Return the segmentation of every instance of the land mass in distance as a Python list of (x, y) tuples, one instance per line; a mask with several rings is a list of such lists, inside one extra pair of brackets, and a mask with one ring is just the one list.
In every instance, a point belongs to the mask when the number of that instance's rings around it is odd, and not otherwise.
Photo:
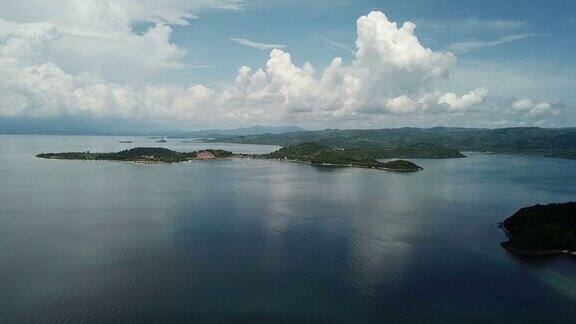
[(337, 129), (330, 129), (311, 131), (305, 131), (277, 134), (265, 134), (221, 137), (213, 140), (205, 140), (230, 143), (263, 144), (286, 146), (290, 146), (305, 142), (314, 142), (334, 148), (351, 149), (357, 148), (371, 149), (378, 153), (378, 158), (394, 157), (399, 158), (447, 158), (462, 157), (461, 152), (476, 152), (500, 154), (519, 154), (572, 159), (576, 159), (576, 128), (523, 128), (479, 129), (436, 127), (434, 128), (358, 129), (341, 130)]
[(228, 151), (208, 149), (194, 152), (179, 152), (164, 148), (144, 147), (135, 148), (111, 153), (77, 152), (53, 153), (42, 153), (37, 155), (38, 158), (68, 160), (97, 160), (120, 161), (143, 163), (175, 163), (196, 160), (206, 160), (236, 158), (248, 158), (281, 160), (318, 165), (369, 168), (391, 171), (410, 172), (421, 171), (423, 168), (409, 161), (403, 160), (396, 160), (385, 162), (378, 161), (368, 153), (360, 149), (356, 150), (338, 150), (314, 143), (303, 143), (291, 147), (283, 148), (269, 154), (260, 155), (236, 154)]

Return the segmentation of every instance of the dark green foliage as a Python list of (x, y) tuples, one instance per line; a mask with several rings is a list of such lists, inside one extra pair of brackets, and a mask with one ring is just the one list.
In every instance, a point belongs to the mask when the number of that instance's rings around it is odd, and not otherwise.
[(302, 161), (311, 161), (313, 155), (320, 151), (328, 148), (328, 147), (312, 142), (305, 142), (294, 146), (286, 147), (280, 149), (274, 152), (267, 154), (266, 157), (272, 159), (285, 159), (294, 160), (298, 159)]
[(332, 129), (281, 134), (265, 134), (261, 135), (228, 137), (217, 141), (241, 143), (262, 144), (269, 144), (285, 146), (290, 146), (306, 142), (314, 142), (333, 148), (367, 148), (378, 149), (388, 152), (386, 156), (379, 156), (379, 158), (395, 157), (400, 158), (432, 158), (461, 157), (454, 151), (470, 151), (513, 154), (526, 154), (565, 158), (576, 159), (576, 128), (555, 129), (527, 128), (481, 129), (448, 128), (438, 127), (429, 129), (409, 128), (362, 130), (340, 130)]
[[(78, 160), (99, 160), (122, 161), (140, 162), (161, 163), (167, 163), (184, 162), (196, 158), (198, 152), (178, 152), (165, 148), (140, 147), (113, 153), (99, 153), (79, 152), (57, 153), (44, 153), (36, 155), (40, 158), (55, 159)], [(225, 158), (235, 156), (232, 152), (221, 150), (215, 150), (209, 149), (204, 151), (212, 153), (215, 158)]]
[(412, 171), (418, 171), (423, 169), (419, 166), (409, 161), (403, 160), (395, 160), (393, 161), (387, 162), (383, 164), (384, 168), (389, 169), (395, 170)]
[(346, 149), (359, 155), (381, 159), (402, 158), (412, 158), (433, 159), (456, 158), (462, 158), (466, 157), (465, 155), (456, 150), (450, 149), (446, 147), (433, 144), (420, 143), (416, 144), (412, 144), (388, 149), (372, 148), (366, 148)]
[(441, 145), (434, 144), (420, 143), (417, 144), (411, 144), (400, 146), (390, 150), (385, 150), (386, 158), (427, 158), (431, 159), (454, 158), (462, 158), (467, 157), (457, 150), (451, 149)]
[(374, 157), (374, 150), (368, 149), (351, 149), (347, 150), (337, 149), (332, 149), (326, 146), (311, 142), (308, 142), (284, 148), (266, 155), (263, 157), (270, 159), (281, 159), (318, 164), (348, 166), (353, 166), (369, 168), (389, 169), (400, 171), (417, 171), (422, 169), (422, 168), (408, 161), (401, 160), (384, 163), (377, 161)]
[(568, 250), (576, 251), (576, 202), (571, 202), (560, 204), (538, 205), (521, 209), (508, 219), (504, 221), (503, 226), (509, 233), (510, 240), (507, 244), (511, 247), (524, 250), (531, 251)]

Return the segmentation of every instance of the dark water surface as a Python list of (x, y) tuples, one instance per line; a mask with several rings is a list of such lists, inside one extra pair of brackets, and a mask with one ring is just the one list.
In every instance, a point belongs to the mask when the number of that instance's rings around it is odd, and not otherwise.
[[(179, 150), (195, 150), (206, 146), (173, 140), (159, 145), (151, 139), (135, 138), (134, 144), (119, 144), (120, 137), (76, 136), (0, 136), (0, 323), (133, 322), (322, 322), (533, 323), (576, 322), (576, 261), (566, 256), (535, 260), (513, 256), (498, 245), (505, 237), (494, 225), (521, 207), (541, 203), (576, 200), (576, 161), (531, 157), (471, 155), (468, 159), (415, 161), (426, 169), (413, 175), (363, 169), (326, 168), (272, 161), (212, 161), (167, 165), (138, 165), (129, 163), (40, 160), (32, 156), (41, 152), (84, 151), (113, 151), (127, 147), (160, 145)], [(267, 152), (276, 148), (264, 146), (213, 144), (209, 146), (240, 152)]]

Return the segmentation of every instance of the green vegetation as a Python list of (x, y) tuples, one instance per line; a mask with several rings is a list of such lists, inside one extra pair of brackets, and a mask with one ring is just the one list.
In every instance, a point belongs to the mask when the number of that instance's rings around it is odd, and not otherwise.
[(438, 127), (429, 129), (409, 128), (362, 130), (339, 130), (333, 129), (287, 133), (283, 134), (268, 134), (248, 136), (237, 136), (221, 138), (217, 141), (226, 142), (291, 146), (306, 142), (314, 142), (334, 148), (368, 148), (382, 150), (388, 154), (378, 158), (439, 158), (462, 157), (454, 151), (469, 151), (504, 154), (523, 154), (572, 159), (576, 159), (576, 128), (548, 129), (538, 128), (471, 129)]
[(384, 170), (385, 169), (401, 171), (410, 171), (408, 172), (424, 170), (423, 169), (423, 168), (409, 161), (403, 160), (395, 160), (383, 163)]
[(356, 154), (379, 159), (404, 158), (436, 159), (455, 158), (462, 158), (467, 157), (459, 151), (432, 144), (420, 143), (418, 144), (404, 145), (404, 146), (387, 149), (375, 148), (365, 148), (347, 149), (347, 151), (355, 152)]
[(215, 158), (215, 159), (232, 157), (234, 154), (230, 152), (222, 150), (214, 150), (210, 149), (196, 152), (178, 152), (163, 148), (154, 148), (140, 147), (113, 153), (70, 152), (64, 153), (45, 153), (39, 154), (35, 157), (49, 159), (80, 160), (98, 160), (121, 161), (148, 163), (171, 163), (182, 162), (192, 160), (199, 158), (205, 159), (210, 158)]
[(35, 157), (50, 159), (77, 160), (95, 160), (124, 161), (144, 163), (173, 163), (194, 160), (219, 159), (234, 157), (244, 157), (289, 160), (299, 162), (328, 165), (347, 166), (382, 169), (397, 171), (418, 171), (422, 168), (409, 161), (400, 160), (383, 163), (371, 156), (370, 151), (358, 150), (336, 150), (314, 143), (304, 143), (291, 147), (287, 147), (266, 155), (250, 155), (236, 154), (227, 151), (210, 149), (193, 152), (178, 152), (163, 148), (152, 148), (140, 147), (113, 153), (70, 152), (64, 153), (45, 153), (39, 154)]
[(262, 156), (267, 159), (277, 159), (316, 164), (342, 166), (349, 166), (382, 169), (397, 171), (418, 171), (423, 169), (412, 162), (402, 160), (392, 161), (384, 163), (376, 160), (372, 150), (355, 149), (345, 150), (328, 148), (330, 147), (311, 142), (313, 143), (303, 143), (293, 146), (282, 148), (272, 153)]
[(512, 216), (504, 221), (501, 226), (506, 230), (510, 240), (502, 246), (516, 250), (528, 252), (552, 252), (565, 250), (572, 251), (576, 251), (576, 202), (563, 203), (544, 205), (537, 205), (521, 209)]

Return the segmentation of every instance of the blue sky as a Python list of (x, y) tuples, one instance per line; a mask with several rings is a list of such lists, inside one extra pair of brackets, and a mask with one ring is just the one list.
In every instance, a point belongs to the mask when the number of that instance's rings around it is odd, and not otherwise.
[[(173, 0), (142, 1), (130, 0), (89, 0), (61, 1), (59, 6), (48, 6), (41, 0), (0, 1), (0, 58), (0, 87), (0, 116), (41, 117), (116, 118), (172, 121), (195, 128), (244, 126), (254, 124), (297, 124), (311, 128), (339, 127), (458, 126), (493, 127), (518, 126), (576, 126), (576, 2), (567, 0), (545, 1), (486, 1), (424, 0), (392, 1), (311, 1)], [(416, 24), (415, 30), (409, 26), (402, 27), (405, 22)], [(365, 28), (364, 35), (356, 29)]]

